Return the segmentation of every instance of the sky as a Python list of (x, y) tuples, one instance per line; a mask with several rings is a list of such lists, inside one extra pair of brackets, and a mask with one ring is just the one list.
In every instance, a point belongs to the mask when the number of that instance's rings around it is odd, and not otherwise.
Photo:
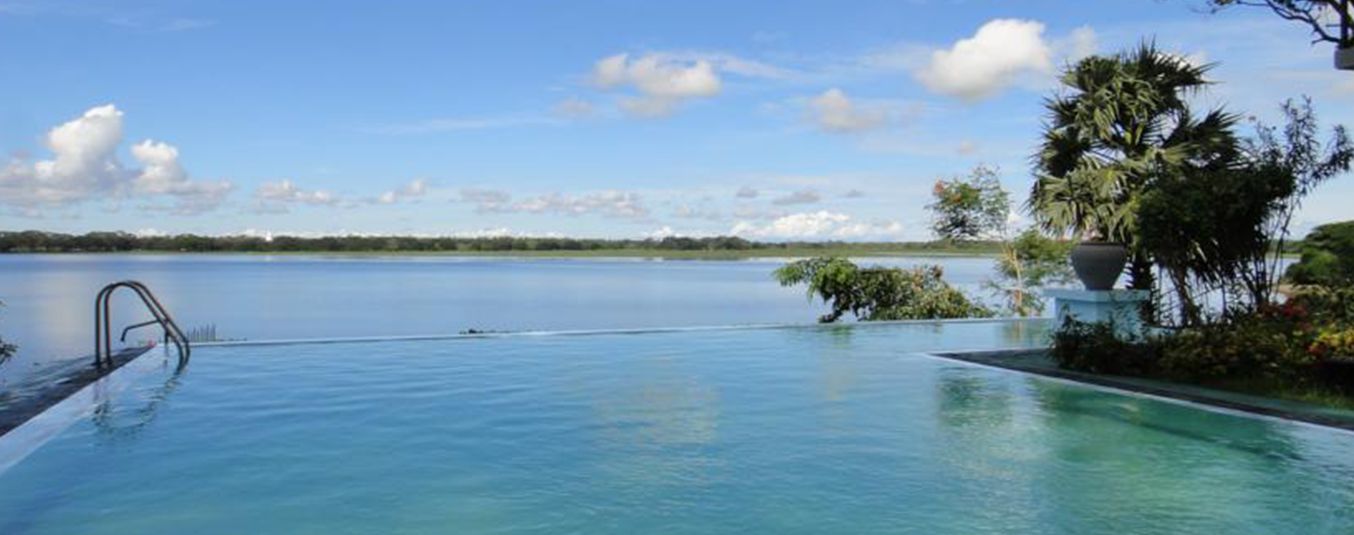
[[(1200, 110), (1216, 106), (1274, 123), (1282, 100), (1308, 94), (1324, 124), (1354, 124), (1354, 72), (1335, 71), (1330, 45), (1311, 45), (1307, 30), (1254, 8), (1207, 13), (1202, 0), (706, 1), (449, 1), (329, 2), (0, 0), (0, 152), (0, 230), (123, 231), (140, 233), (500, 235), (626, 238), (731, 235), (761, 240), (928, 240), (926, 205), (935, 180), (965, 174), (976, 165), (994, 166), (1018, 203), (1028, 195), (1045, 99), (1056, 94), (1058, 69), (1092, 53), (1113, 53), (1147, 40), (1194, 63), (1216, 63), (1213, 86), (1195, 99)], [(1318, 223), (1353, 218), (1354, 176), (1327, 183), (1306, 202), (1294, 225), (1300, 234)]]

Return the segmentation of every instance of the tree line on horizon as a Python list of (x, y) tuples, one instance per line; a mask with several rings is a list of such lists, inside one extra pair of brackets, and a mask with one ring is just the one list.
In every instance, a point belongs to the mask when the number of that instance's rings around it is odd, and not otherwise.
[[(125, 252), (143, 251), (164, 252), (466, 252), (655, 250), (664, 251), (768, 251), (801, 249), (922, 250), (954, 250), (956, 245), (937, 242), (858, 242), (822, 241), (760, 242), (733, 236), (703, 237), (667, 237), (659, 239), (607, 239), (552, 237), (511, 237), (322, 236), (318, 237), (275, 236), (268, 238), (248, 235), (208, 236), (189, 234), (146, 236), (123, 232), (92, 232), (80, 235), (31, 230), (15, 232), (0, 232), (0, 253)], [(985, 243), (971, 243), (958, 247), (982, 251)]]

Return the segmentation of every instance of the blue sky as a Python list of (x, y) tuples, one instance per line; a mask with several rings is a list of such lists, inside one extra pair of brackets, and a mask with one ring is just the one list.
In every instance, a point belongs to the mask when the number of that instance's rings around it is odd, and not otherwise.
[[(1021, 200), (1031, 183), (1029, 156), (1038, 137), (1042, 98), (1053, 93), (1056, 69), (1079, 56), (1119, 50), (1146, 38), (1193, 61), (1220, 62), (1213, 75), (1219, 82), (1200, 102), (1273, 120), (1282, 98), (1310, 94), (1324, 122), (1354, 124), (1354, 73), (1333, 71), (1329, 46), (1311, 46), (1305, 30), (1255, 9), (1203, 14), (1201, 0), (816, 2), (325, 2), (179, 1), (0, 1), (0, 149), (10, 156), (0, 172), (0, 228), (66, 231), (337, 234), (344, 233), (567, 235), (601, 237), (730, 234), (759, 239), (925, 239), (927, 195), (936, 178), (961, 174), (980, 163), (998, 166), (1007, 187)], [(1318, 191), (1299, 216), (1299, 228), (1352, 216), (1340, 201), (1354, 197), (1354, 181), (1344, 176)]]

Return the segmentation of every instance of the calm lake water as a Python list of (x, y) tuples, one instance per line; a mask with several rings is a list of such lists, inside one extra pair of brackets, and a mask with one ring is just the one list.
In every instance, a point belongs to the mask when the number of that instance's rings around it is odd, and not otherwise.
[[(0, 367), (0, 376), (11, 379), (27, 370), (56, 360), (82, 357), (91, 353), (94, 296), (104, 284), (121, 279), (137, 279), (151, 286), (184, 329), (215, 324), (219, 338), (252, 340), (454, 333), (466, 330), (559, 330), (813, 322), (825, 306), (807, 299), (802, 288), (781, 288), (770, 275), (784, 260), (715, 261), (619, 259), (520, 259), (412, 256), (118, 255), (0, 255), (0, 336), (20, 346), (19, 355)], [(863, 263), (908, 266), (930, 263), (943, 265), (946, 279), (972, 293), (981, 293), (980, 283), (991, 275), (992, 259), (973, 257), (894, 257), (857, 259)], [(130, 292), (115, 298), (114, 330), (149, 317)], [(154, 336), (149, 328), (140, 332), (142, 337)]]

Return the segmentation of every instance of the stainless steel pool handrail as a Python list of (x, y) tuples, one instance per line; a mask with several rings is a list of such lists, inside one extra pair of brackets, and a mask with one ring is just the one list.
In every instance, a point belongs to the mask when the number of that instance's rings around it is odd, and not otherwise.
[(110, 303), (111, 297), (118, 288), (130, 288), (141, 300), (153, 317), (152, 320), (128, 326), (123, 330), (121, 339), (125, 341), (126, 333), (133, 329), (158, 323), (162, 328), (165, 342), (174, 342), (179, 354), (180, 367), (187, 362), (191, 353), (191, 344), (168, 312), (147, 286), (136, 280), (124, 280), (109, 284), (102, 288), (96, 297), (95, 304), (95, 366), (111, 365), (113, 361), (113, 353), (111, 348)]

